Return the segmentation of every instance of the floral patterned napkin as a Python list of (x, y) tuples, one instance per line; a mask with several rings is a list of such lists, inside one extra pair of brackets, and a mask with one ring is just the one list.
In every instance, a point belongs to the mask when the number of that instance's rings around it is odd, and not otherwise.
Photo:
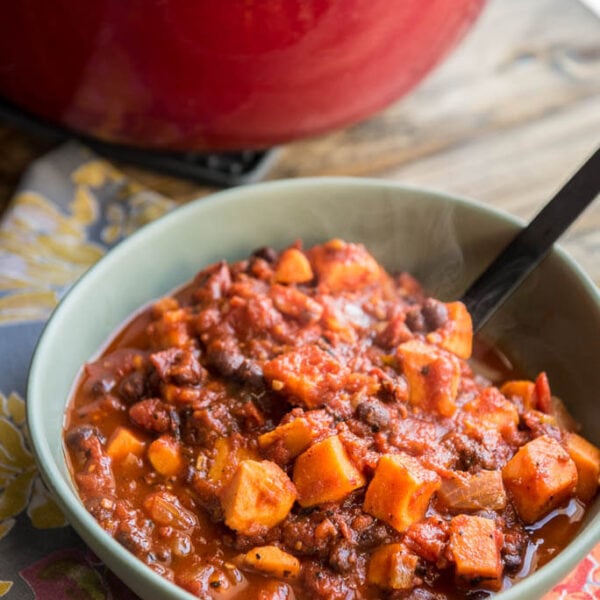
[(111, 247), (134, 230), (168, 211), (175, 203), (128, 180), (106, 161), (98, 158), (80, 145), (73, 143), (60, 147), (33, 164), (27, 172), (0, 225), (0, 595), (21, 600), (36, 598), (45, 600), (135, 598), (100, 562), (85, 546), (70, 527), (42, 484), (28, 442), (24, 403), (28, 365), (37, 340), (47, 318), (69, 286)]
[[(50, 313), (70, 285), (112, 246), (144, 224), (160, 216), (175, 206), (174, 202), (140, 186), (78, 144), (71, 143), (60, 147), (34, 163), (27, 172), (0, 225), (0, 596), (20, 600), (106, 600), (113, 599), (132, 600), (136, 598), (87, 548), (67, 523), (40, 480), (30, 448), (25, 419), (25, 391), (28, 366), (35, 344)], [(583, 600), (600, 599), (600, 545), (559, 585), (544, 600), (578, 599)]]

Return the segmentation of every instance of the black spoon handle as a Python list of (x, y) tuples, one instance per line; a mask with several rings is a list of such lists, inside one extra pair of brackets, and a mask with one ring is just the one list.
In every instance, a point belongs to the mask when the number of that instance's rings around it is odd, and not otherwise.
[(541, 261), (551, 248), (553, 244), (600, 192), (600, 147), (536, 216), (527, 227), (521, 230), (509, 244), (471, 285), (462, 298), (472, 316), (474, 331), (478, 331), (512, 292)]

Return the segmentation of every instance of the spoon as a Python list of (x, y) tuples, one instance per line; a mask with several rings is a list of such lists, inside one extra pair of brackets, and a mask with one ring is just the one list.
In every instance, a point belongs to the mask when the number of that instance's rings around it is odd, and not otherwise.
[(474, 332), (479, 330), (546, 255), (554, 243), (596, 197), (600, 192), (600, 147), (580, 168), (524, 229), (523, 228), (471, 285), (461, 299), (471, 314)]

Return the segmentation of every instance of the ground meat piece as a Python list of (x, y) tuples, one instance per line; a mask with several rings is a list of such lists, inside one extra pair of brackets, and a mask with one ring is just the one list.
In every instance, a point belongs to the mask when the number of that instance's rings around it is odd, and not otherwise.
[[(398, 590), (391, 592), (387, 597), (386, 595), (387, 600), (447, 600), (447, 595), (440, 593), (435, 593), (423, 587), (418, 587), (411, 590)], [(469, 599), (476, 597), (470, 594)], [(489, 597), (489, 594), (485, 593), (485, 597)]]
[(83, 390), (93, 396), (99, 396), (110, 393), (115, 386), (116, 382), (122, 379), (130, 373), (136, 370), (145, 361), (145, 356), (142, 352), (128, 348), (120, 348), (113, 351), (109, 354), (92, 363), (86, 364), (85, 369), (86, 379), (83, 386)]
[(229, 267), (226, 262), (222, 261), (202, 271), (196, 276), (195, 281), (196, 286), (193, 295), (193, 299), (198, 302), (204, 302), (221, 299), (226, 295), (231, 285), (231, 273)]
[(374, 548), (383, 544), (390, 543), (397, 539), (398, 535), (382, 522), (374, 519), (372, 524), (361, 532), (358, 541), (358, 547), (362, 550)]
[(145, 430), (157, 433), (163, 433), (170, 430), (172, 426), (171, 413), (173, 412), (169, 406), (158, 398), (151, 398), (138, 402), (129, 408), (129, 418), (135, 425)]
[(203, 380), (205, 373), (194, 352), (191, 350), (173, 347), (159, 352), (154, 353), (150, 356), (150, 360), (162, 381), (179, 385), (197, 385)]
[[(472, 471), (482, 468), (490, 470), (495, 470), (507, 460), (502, 461), (502, 456), (497, 455), (494, 450), (498, 451), (498, 447), (490, 449), (479, 441), (463, 433), (453, 432), (445, 436), (442, 443), (445, 447), (453, 453), (456, 458), (456, 463), (451, 467), (460, 471)], [(506, 445), (502, 447), (506, 450)]]
[(114, 525), (115, 523), (113, 518), (116, 502), (112, 497), (105, 496), (103, 497), (96, 497), (88, 499), (84, 502), (86, 508), (94, 517), (110, 534), (114, 533)]
[(332, 547), (339, 537), (336, 527), (323, 511), (316, 511), (309, 514), (290, 515), (281, 526), (281, 538), (286, 548), (297, 555), (310, 555), (325, 558), (329, 555)]
[(359, 437), (350, 431), (347, 423), (340, 423), (338, 427), (339, 436), (352, 463), (363, 473), (372, 473), (376, 468), (379, 458), (379, 454), (371, 449), (369, 440)]
[(357, 597), (348, 584), (348, 576), (337, 574), (314, 561), (307, 561), (301, 573), (301, 583), (306, 593), (306, 598), (313, 598), (321, 600), (351, 600)]
[[(318, 509), (292, 514), (281, 524), (281, 538), (289, 552), (298, 555), (315, 556), (341, 562), (343, 547), (336, 549), (339, 544), (346, 543), (358, 550), (375, 546), (398, 536), (393, 536), (381, 522), (362, 512), (363, 495), (360, 490), (349, 496), (341, 505), (334, 503), (321, 505)], [(340, 555), (336, 558), (330, 559), (335, 553)]]
[(447, 522), (438, 517), (431, 517), (422, 521), (412, 524), (407, 531), (405, 536), (404, 541), (408, 548), (424, 559), (430, 562), (437, 563), (439, 568), (444, 568), (447, 562), (443, 554), (449, 538), (449, 526)]
[(509, 574), (513, 574), (517, 572), (521, 569), (525, 552), (528, 544), (527, 535), (524, 530), (515, 528), (504, 532), (504, 543), (502, 549), (502, 558), (506, 572)]
[(372, 398), (368, 398), (359, 404), (356, 409), (356, 414), (359, 419), (371, 427), (372, 431), (376, 432), (387, 428), (390, 422), (390, 417), (389, 410), (379, 401)]
[(219, 374), (224, 377), (231, 378), (258, 388), (264, 384), (263, 374), (262, 369), (259, 364), (255, 361), (242, 355), (239, 350), (236, 342), (233, 338), (218, 339), (207, 348), (206, 362), (208, 367), (213, 369)]
[(375, 337), (375, 342), (381, 347), (389, 350), (394, 348), (399, 344), (409, 340), (414, 336), (405, 322), (406, 315), (404, 310), (399, 306), (393, 306), (391, 312), (387, 316), (387, 322), (384, 328), (377, 333)]
[(532, 439), (545, 435), (546, 435), (560, 441), (561, 437), (561, 430), (547, 419), (544, 414), (536, 410), (525, 411), (522, 417), (523, 422), (530, 431)]
[(152, 537), (153, 525), (151, 521), (145, 517), (140, 510), (134, 510), (126, 506), (125, 502), (119, 502), (114, 513), (115, 518), (118, 522), (117, 528), (114, 534), (115, 539), (129, 550), (139, 556), (147, 554), (152, 547)]
[(430, 422), (411, 417), (405, 417), (407, 418), (394, 420), (389, 437), (389, 443), (400, 450), (416, 456), (421, 456), (427, 452), (438, 443), (440, 438), (445, 434), (445, 430), (443, 426), (434, 422)]
[(180, 413), (180, 434), (183, 442), (192, 446), (201, 445), (207, 445), (209, 440), (228, 435), (233, 430), (237, 428), (237, 425), (227, 406), (217, 402), (209, 406), (198, 409), (189, 408)]
[(70, 431), (66, 437), (67, 446), (73, 451), (75, 456), (82, 466), (76, 470), (75, 478), (79, 486), (89, 498), (113, 496), (115, 489), (115, 481), (112, 469), (112, 460), (104, 453), (103, 444), (104, 440), (95, 427), (85, 425)]
[(356, 551), (350, 543), (345, 540), (341, 540), (336, 544), (333, 547), (329, 557), (329, 563), (331, 567), (339, 573), (348, 573), (355, 570), (358, 558)]
[(258, 257), (253, 257), (248, 261), (248, 265), (247, 269), (248, 273), (252, 275), (258, 279), (269, 283), (272, 280), (274, 272), (274, 265), (263, 259)]
[(94, 460), (90, 459), (87, 470), (76, 474), (75, 478), (80, 488), (86, 491), (89, 497), (98, 497), (113, 496), (115, 489), (115, 481), (111, 466), (111, 459), (102, 453), (98, 458)]
[(130, 403), (136, 402), (140, 400), (145, 396), (146, 390), (146, 379), (147, 375), (143, 372), (139, 371), (134, 371), (134, 372), (125, 377), (120, 383), (118, 387), (118, 391), (119, 395), (125, 402)]
[(241, 429), (246, 432), (253, 430), (264, 425), (265, 419), (262, 413), (253, 401), (249, 400), (234, 408), (232, 412), (236, 417), (239, 420)]
[(105, 439), (96, 427), (89, 425), (81, 425), (68, 431), (65, 437), (65, 443), (69, 449), (76, 453), (77, 457), (84, 461), (88, 458), (95, 446), (98, 440), (101, 444), (105, 443)]

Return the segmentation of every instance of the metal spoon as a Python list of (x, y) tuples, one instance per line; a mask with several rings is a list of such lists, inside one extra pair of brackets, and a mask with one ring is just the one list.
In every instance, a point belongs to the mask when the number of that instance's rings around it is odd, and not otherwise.
[(474, 331), (478, 331), (528, 275), (541, 261), (549, 251), (554, 243), (575, 220), (581, 213), (600, 193), (600, 147), (532, 220), (528, 226), (521, 230), (509, 244), (470, 286), (462, 298), (472, 317)]

